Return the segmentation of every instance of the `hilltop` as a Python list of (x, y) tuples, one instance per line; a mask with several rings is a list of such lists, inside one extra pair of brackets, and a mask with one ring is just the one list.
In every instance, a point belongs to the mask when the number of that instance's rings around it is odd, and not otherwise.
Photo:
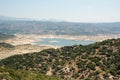
[(47, 49), (40, 52), (25, 54), (12, 56), (7, 58), (0, 61), (0, 66), (5, 68), (9, 68), (15, 70), (22, 70), (33, 71), (51, 76), (55, 76), (61, 78), (65, 80), (81, 80), (79, 79), (88, 80), (119, 80), (120, 78), (120, 39), (110, 39), (100, 42), (96, 42), (96, 43), (84, 46), (82, 45), (67, 46), (60, 48), (56, 49), (50, 48), (52, 49)]

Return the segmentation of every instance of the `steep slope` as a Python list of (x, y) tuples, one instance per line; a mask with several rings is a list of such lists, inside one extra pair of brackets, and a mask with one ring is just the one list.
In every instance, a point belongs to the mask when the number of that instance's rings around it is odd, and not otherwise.
[(0, 66), (7, 67), (18, 70), (22, 70), (20, 69), (31, 71), (35, 71), (51, 76), (56, 75), (54, 76), (62, 78), (65, 80), (69, 80), (73, 79), (78, 80), (82, 79), (91, 80), (107, 80), (114, 79), (119, 80), (120, 78), (120, 39), (113, 39), (109, 40), (105, 40), (105, 41), (92, 44), (86, 46), (78, 45), (70, 46), (66, 46), (61, 48), (55, 49), (49, 49), (41, 51), (41, 52), (29, 54), (20, 55), (16, 55), (2, 60), (0, 62)]

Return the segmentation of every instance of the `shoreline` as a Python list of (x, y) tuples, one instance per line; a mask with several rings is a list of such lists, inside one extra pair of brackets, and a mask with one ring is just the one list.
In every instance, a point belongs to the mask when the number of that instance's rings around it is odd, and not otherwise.
[(120, 34), (115, 35), (111, 34), (113, 35), (108, 34), (110, 35), (102, 35), (102, 34), (94, 36), (90, 36), (82, 35), (76, 36), (62, 35), (43, 35), (29, 34), (15, 34), (16, 37), (14, 38), (9, 39), (5, 40), (1, 40), (0, 42), (4, 42), (9, 43), (13, 45), (19, 45), (26, 44), (30, 44), (35, 45), (33, 44), (37, 45), (34, 43), (38, 42), (43, 41), (44, 38), (53, 38), (54, 39), (55, 38), (64, 39), (78, 41), (93, 41), (98, 42), (108, 39), (116, 38), (114, 39), (118, 38), (120, 38), (119, 35), (120, 37)]
[[(54, 38), (52, 39), (57, 38), (62, 39), (73, 40), (77, 41), (82, 40), (84, 41), (91, 40), (98, 42), (108, 39), (117, 38), (120, 38), (119, 35), (120, 37), (120, 34), (116, 35), (106, 35), (90, 36), (76, 36), (60, 35), (35, 35), (31, 34), (33, 35), (29, 34), (25, 35), (26, 34), (15, 34), (16, 37), (14, 38), (9, 39), (5, 40), (0, 40), (0, 42), (3, 42), (8, 43), (14, 46), (16, 46), (16, 48), (11, 50), (5, 49), (7, 50), (1, 50), (0, 53), (0, 57), (1, 55), (0, 59), (2, 59), (13, 55), (22, 54), (30, 53), (34, 52), (38, 52), (42, 50), (50, 48), (56, 48), (54, 49), (59, 48), (62, 46), (58, 46), (48, 45), (50, 44), (46, 45), (39, 45), (35, 43), (37, 42), (44, 41), (41, 39), (46, 38)], [(55, 42), (57, 41), (52, 41)]]
[(37, 52), (39, 52), (45, 49), (53, 48), (57, 49), (55, 48), (60, 48), (58, 47), (47, 45), (40, 45), (42, 46), (29, 44), (25, 44), (23, 45), (16, 45), (15, 48), (10, 48), (12, 49), (7, 48), (0, 50), (0, 60), (14, 55), (27, 54)]

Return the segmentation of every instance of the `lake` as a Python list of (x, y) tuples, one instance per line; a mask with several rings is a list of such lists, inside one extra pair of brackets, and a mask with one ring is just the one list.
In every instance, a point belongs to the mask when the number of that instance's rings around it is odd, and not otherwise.
[(86, 40), (80, 40), (78, 41), (66, 39), (54, 38), (42, 38), (42, 41), (38, 42), (36, 42), (36, 44), (43, 45), (47, 45), (60, 46), (67, 46), (76, 45), (74, 44), (81, 45), (79, 44), (83, 45), (87, 45), (95, 42), (96, 41)]

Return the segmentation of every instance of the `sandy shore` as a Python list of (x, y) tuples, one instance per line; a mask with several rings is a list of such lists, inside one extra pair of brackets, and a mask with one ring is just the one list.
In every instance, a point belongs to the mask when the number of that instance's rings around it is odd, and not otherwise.
[(41, 46), (28, 44), (23, 44), (25, 45), (18, 45), (14, 47), (16, 48), (8, 49), (4, 49), (0, 50), (0, 59), (1, 59), (11, 56), (19, 54), (23, 54), (36, 52), (40, 52), (42, 50), (50, 48), (57, 48), (59, 47), (51, 46)]
[[(76, 36), (60, 35), (35, 35), (31, 34), (27, 35), (20, 34), (16, 34), (14, 35), (17, 37), (6, 40), (1, 40), (0, 42), (3, 42), (11, 44), (15, 46), (15, 49), (10, 49), (12, 50), (7, 49), (3, 50), (0, 51), (0, 59), (1, 59), (14, 55), (19, 54), (23, 54), (35, 52), (38, 52), (44, 49), (53, 48), (59, 48), (59, 46), (47, 45), (41, 45), (35, 44), (35, 42), (39, 42), (42, 41), (43, 38), (57, 38), (64, 39), (77, 40), (75, 41), (81, 40), (85, 40), (98, 41), (102, 41), (107, 39), (116, 38), (120, 38), (120, 34), (114, 35), (105, 35), (89, 36), (84, 36), (86, 35), (82, 36)], [(58, 42), (56, 41), (53, 41), (50, 43), (54, 42)]]
[(14, 45), (29, 44), (35, 44), (33, 43), (42, 41), (43, 38), (55, 38), (66, 39), (78, 41), (81, 40), (85, 41), (87, 40), (96, 41), (94, 42), (98, 41), (102, 41), (108, 39), (116, 38), (120, 38), (120, 34), (114, 35), (102, 35), (102, 34), (95, 36), (88, 36), (84, 35), (76, 36), (62, 35), (39, 35), (27, 34), (29, 35), (21, 34), (15, 34), (16, 37), (11, 39), (10, 39), (3, 41), (11, 44)]

